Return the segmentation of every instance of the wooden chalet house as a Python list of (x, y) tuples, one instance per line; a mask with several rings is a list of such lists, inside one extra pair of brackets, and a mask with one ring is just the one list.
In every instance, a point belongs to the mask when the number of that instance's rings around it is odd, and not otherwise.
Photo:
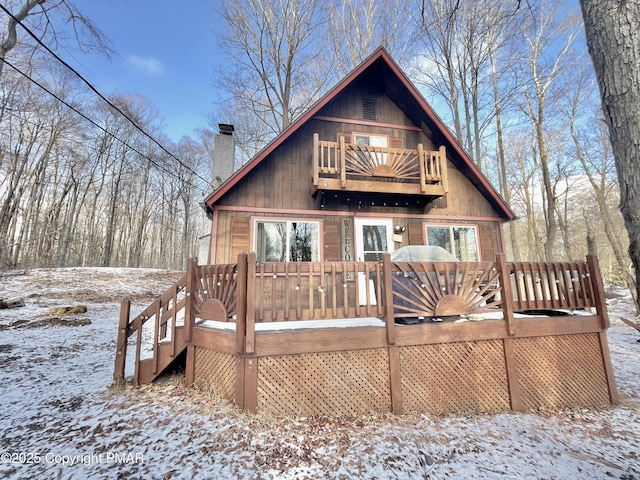
[[(255, 251), (260, 262), (333, 261), (379, 261), (382, 254), (406, 245), (439, 245), (463, 261), (493, 260), (496, 254), (503, 251), (502, 223), (514, 219), (513, 213), (424, 99), (382, 47), (372, 55), (206, 199), (205, 204), (212, 219), (210, 263), (232, 263), (240, 252)], [(214, 170), (228, 169), (227, 165), (214, 165)]]
[[(232, 126), (223, 126), (216, 140), (216, 149), (214, 170), (222, 183), (203, 203), (212, 221), (209, 259), (201, 266), (192, 258), (182, 279), (132, 319), (129, 301), (122, 302), (114, 376), (118, 383), (125, 379), (128, 341), (135, 338), (132, 384), (149, 383), (173, 363), (182, 362), (187, 385), (209, 386), (244, 409), (291, 415), (356, 415), (373, 411), (412, 412), (496, 411), (607, 405), (618, 401), (606, 336), (608, 321), (600, 272), (594, 256), (579, 262), (508, 262), (503, 252), (502, 224), (515, 216), (385, 50), (379, 49), (239, 170), (234, 173)], [(449, 260), (402, 259), (397, 253), (415, 249), (416, 244), (448, 250)]]

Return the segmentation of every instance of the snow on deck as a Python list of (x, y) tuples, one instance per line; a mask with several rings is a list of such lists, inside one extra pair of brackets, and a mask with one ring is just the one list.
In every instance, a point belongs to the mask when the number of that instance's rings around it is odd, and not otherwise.
[[(255, 322), (255, 332), (268, 331), (311, 329), (340, 328), (367, 327), (385, 327), (385, 320), (377, 317), (366, 317), (364, 318), (346, 318), (315, 320), (298, 320), (267, 322)], [(490, 320), (503, 320), (503, 315), (501, 311), (491, 312), (492, 313), (472, 314), (467, 316), (463, 315), (454, 322), (460, 322)], [(228, 322), (209, 320), (199, 320), (196, 324), (200, 327), (231, 331), (235, 331), (235, 322), (232, 321)], [(548, 315), (537, 313), (534, 315), (515, 312), (514, 318), (548, 317)], [(566, 315), (583, 316), (594, 316), (594, 313), (583, 311), (567, 311)], [(436, 317), (426, 323), (437, 323), (442, 320)]]

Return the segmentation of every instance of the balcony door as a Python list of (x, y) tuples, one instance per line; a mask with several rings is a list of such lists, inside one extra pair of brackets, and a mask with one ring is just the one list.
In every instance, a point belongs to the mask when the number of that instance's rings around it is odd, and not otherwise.
[[(354, 220), (356, 251), (356, 257), (357, 261), (381, 261), (384, 253), (393, 251), (394, 245), (392, 240), (393, 224), (392, 220), (386, 219), (362, 218), (355, 218)], [(360, 297), (360, 305), (366, 305), (366, 297), (365, 288), (367, 280), (369, 281), (369, 287), (371, 292), (375, 291), (372, 279), (367, 279), (364, 273), (360, 273), (358, 277)], [(376, 305), (375, 295), (371, 299), (371, 303)]]
[(356, 238), (356, 257), (357, 261), (381, 261), (383, 253), (393, 251), (393, 243), (392, 239), (393, 223), (391, 219), (355, 218), (354, 223)]

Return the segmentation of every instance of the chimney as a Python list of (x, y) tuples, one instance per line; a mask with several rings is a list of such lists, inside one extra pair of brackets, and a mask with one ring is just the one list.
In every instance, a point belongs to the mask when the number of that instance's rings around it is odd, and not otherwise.
[(222, 124), (218, 124), (220, 134), (215, 135), (212, 163), (212, 184), (216, 189), (229, 178), (235, 172), (235, 140), (233, 134), (234, 130), (234, 126), (230, 124)]

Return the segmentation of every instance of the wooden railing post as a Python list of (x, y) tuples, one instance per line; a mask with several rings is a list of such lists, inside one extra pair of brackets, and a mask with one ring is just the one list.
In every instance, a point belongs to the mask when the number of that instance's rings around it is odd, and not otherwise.
[(507, 266), (506, 257), (504, 253), (496, 254), (496, 262), (495, 264), (498, 271), (498, 276), (501, 288), (502, 300), (501, 304), (503, 312), (503, 316), (506, 322), (508, 335), (512, 336), (515, 335), (515, 331), (513, 305), (513, 294), (511, 284), (510, 273)]
[(248, 254), (244, 253), (238, 254), (236, 325), (236, 352), (238, 356), (236, 375), (236, 385), (235, 400), (237, 405), (244, 410), (254, 411), (257, 407), (257, 358), (246, 357), (255, 353), (255, 302), (256, 264), (256, 254), (252, 252)]
[(159, 355), (159, 345), (160, 337), (159, 337), (161, 321), (162, 303), (162, 297), (159, 298), (155, 305), (155, 310), (154, 315), (155, 319), (153, 329), (153, 343), (152, 347), (153, 351), (153, 363), (152, 372), (154, 375), (158, 373)]
[(196, 300), (196, 273), (197, 267), (195, 258), (189, 258), (187, 262), (186, 282), (185, 293), (186, 298), (185, 307), (185, 321), (186, 339), (187, 343), (191, 342), (193, 326), (195, 321), (194, 312), (194, 303)]
[(340, 172), (341, 188), (346, 188), (346, 161), (345, 142), (344, 137), (340, 135), (339, 142)]
[(440, 171), (441, 179), (445, 194), (448, 193), (448, 179), (447, 162), (446, 147), (441, 145), (439, 149)]
[[(255, 309), (256, 287), (256, 268), (257, 260), (255, 252), (250, 252), (247, 257), (247, 266), (246, 307), (246, 313), (245, 354), (250, 355), (255, 354)], [(259, 294), (263, 295), (263, 291)]]
[(313, 185), (318, 186), (319, 184), (319, 134), (314, 132), (313, 137)]
[(418, 160), (419, 168), (420, 182), (420, 186), (421, 192), (426, 193), (426, 171), (425, 156), (423, 146), (421, 143), (417, 145)]
[(247, 291), (247, 254), (243, 252), (238, 255), (237, 260), (236, 289), (236, 353), (242, 356), (245, 352), (246, 319), (247, 311), (246, 299)]
[(396, 340), (395, 335), (395, 323), (393, 299), (392, 270), (392, 266), (389, 253), (385, 253), (383, 256), (383, 272), (385, 307), (386, 309), (386, 319), (387, 341), (389, 345), (394, 345)]
[(614, 405), (618, 405), (620, 401), (615, 380), (608, 343), (605, 330), (610, 326), (605, 300), (604, 290), (601, 273), (598, 260), (595, 255), (587, 255), (586, 259), (587, 263), (590, 280), (594, 296), (594, 301), (597, 313), (601, 319), (601, 326), (604, 331), (598, 333), (605, 373), (608, 385), (610, 401)]
[(116, 356), (114, 371), (114, 380), (117, 385), (123, 384), (124, 382), (128, 335), (128, 328), (130, 313), (130, 308), (131, 304), (130, 300), (126, 299), (121, 302), (117, 341)]
[(602, 323), (601, 324), (603, 330), (609, 328), (610, 323), (606, 306), (606, 302), (601, 274), (597, 257), (593, 255), (587, 255), (586, 259), (589, 273), (589, 280), (591, 284), (594, 296), (594, 301), (597, 313), (601, 318)]

